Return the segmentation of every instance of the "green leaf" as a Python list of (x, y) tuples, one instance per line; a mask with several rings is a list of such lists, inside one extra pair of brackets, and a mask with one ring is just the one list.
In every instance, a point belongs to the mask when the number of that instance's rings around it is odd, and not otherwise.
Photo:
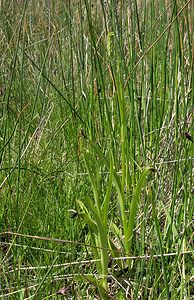
[(127, 239), (128, 241), (128, 252), (127, 254), (129, 255), (131, 251), (132, 240), (134, 227), (135, 223), (135, 220), (137, 212), (139, 200), (142, 188), (144, 185), (147, 176), (150, 171), (153, 170), (153, 167), (146, 167), (143, 171), (137, 184), (135, 189), (133, 193), (132, 200), (130, 206), (130, 215), (128, 223)]
[(109, 182), (107, 188), (106, 193), (102, 206), (102, 210), (104, 226), (106, 227), (107, 226), (108, 216), (108, 207), (111, 196), (112, 185), (113, 181), (113, 157), (111, 152), (110, 165), (110, 169)]
[(79, 215), (89, 227), (91, 231), (93, 231), (96, 235), (98, 234), (98, 230), (96, 222), (94, 222), (91, 216), (90, 216), (88, 211), (84, 204), (81, 201), (77, 200), (77, 202), (79, 206), (81, 211), (80, 210)]
[(100, 205), (99, 198), (98, 187), (96, 178), (95, 173), (94, 167), (95, 165), (97, 169), (97, 163), (89, 153), (84, 153), (84, 161), (87, 168), (87, 170), (89, 174), (89, 176), (92, 186), (95, 200), (98, 211), (100, 211)]
[(99, 275), (97, 279), (95, 275), (87, 274), (85, 275), (76, 275), (75, 278), (78, 282), (78, 280), (82, 282), (83, 282), (83, 281), (88, 283), (88, 282), (98, 289), (99, 292), (101, 296), (101, 299), (108, 300), (110, 299), (106, 289), (104, 288), (103, 284), (104, 278), (100, 278)]

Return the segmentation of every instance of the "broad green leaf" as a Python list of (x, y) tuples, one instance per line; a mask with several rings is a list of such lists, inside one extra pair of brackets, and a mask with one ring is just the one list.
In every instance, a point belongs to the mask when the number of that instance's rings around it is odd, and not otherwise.
[(97, 277), (97, 276), (89, 274), (83, 275), (79, 274), (81, 275), (76, 275), (75, 278), (78, 282), (79, 281), (83, 282), (81, 281), (87, 282), (91, 284), (97, 288), (102, 298), (100, 299), (108, 300), (110, 299), (108, 294), (107, 291), (107, 290), (104, 286), (104, 278), (100, 278), (100, 276)]
[(96, 235), (98, 234), (98, 229), (96, 224), (93, 220), (88, 211), (86, 207), (82, 201), (77, 200), (77, 202), (79, 206), (81, 211), (80, 210), (79, 215), (85, 222)]
[(128, 224), (127, 238), (128, 242), (128, 252), (130, 252), (126, 254), (130, 254), (131, 250), (132, 241), (133, 233), (135, 222), (135, 220), (137, 212), (140, 195), (142, 188), (144, 185), (147, 176), (150, 171), (153, 170), (153, 167), (146, 167), (143, 171), (137, 184), (135, 189), (133, 193), (132, 200), (130, 206), (130, 214)]
[(96, 162), (93, 158), (89, 153), (84, 153), (84, 161), (87, 168), (88, 174), (89, 172), (89, 177), (92, 185), (94, 196), (96, 203), (98, 211), (100, 211), (100, 206), (99, 199), (98, 188), (97, 181), (95, 175), (96, 175), (94, 170), (94, 166), (96, 166)]

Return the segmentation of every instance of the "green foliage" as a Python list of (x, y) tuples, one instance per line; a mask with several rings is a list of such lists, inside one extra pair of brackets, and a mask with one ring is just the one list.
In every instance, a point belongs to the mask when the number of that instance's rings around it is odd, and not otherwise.
[(193, 106), (193, 60), (192, 1), (139, 1), (135, 0), (109, 1), (98, 0), (38, 1), (8, 1), (0, 1), (0, 31), (1, 35), (0, 54), (1, 59), (0, 90), (0, 241), (0, 287), (2, 299), (54, 299), (61, 295), (67, 298), (80, 299), (93, 299), (100, 295), (101, 299), (190, 299), (192, 295), (192, 227), (193, 207), (192, 200), (193, 192), (192, 179), (193, 143), (192, 128)]

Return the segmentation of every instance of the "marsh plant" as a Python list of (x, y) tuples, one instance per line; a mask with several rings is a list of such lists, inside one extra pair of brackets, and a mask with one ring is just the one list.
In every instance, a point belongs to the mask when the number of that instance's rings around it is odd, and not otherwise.
[(184, 0), (161, 1), (127, 0), (92, 1), (87, 0), (65, 1), (10, 1), (0, 1), (0, 68), (0, 170), (0, 258), (1, 264), (0, 281), (1, 299), (57, 299), (61, 297), (69, 299), (191, 299), (193, 295), (192, 284), (192, 224), (193, 206), (192, 202), (193, 140), (192, 126), (194, 90), (193, 63), (193, 2)]

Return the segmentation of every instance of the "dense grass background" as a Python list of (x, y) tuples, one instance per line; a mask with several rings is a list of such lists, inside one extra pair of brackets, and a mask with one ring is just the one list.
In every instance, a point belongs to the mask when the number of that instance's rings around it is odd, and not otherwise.
[[(99, 240), (92, 237), (91, 229), (82, 217), (77, 199), (87, 206), (89, 216), (95, 220), (95, 216), (87, 205), (87, 195), (94, 200), (91, 178), (95, 177), (99, 203), (103, 203), (109, 181), (111, 186), (111, 193), (107, 203), (107, 236), (117, 241), (122, 256), (128, 255), (137, 257), (127, 261), (124, 272), (118, 262), (119, 273), (113, 263), (108, 266), (109, 288), (107, 295), (101, 294), (100, 298), (109, 299), (192, 299), (194, 294), (192, 284), (192, 249), (193, 227), (192, 218), (193, 210), (192, 197), (193, 193), (192, 176), (193, 145), (192, 128), (193, 102), (193, 70), (192, 1), (178, 0), (164, 1), (101, 1), (76, 0), (72, 1), (0, 1), (0, 70), (0, 202), (0, 258), (1, 262), (0, 281), (1, 299), (57, 299), (64, 296), (57, 295), (58, 289), (65, 287), (65, 299), (95, 299), (99, 293), (92, 278), (86, 279), (87, 274), (102, 275), (99, 264), (79, 262), (100, 257), (103, 253), (83, 244), (100, 245)], [(141, 175), (147, 166), (153, 167), (156, 171), (148, 176), (138, 203), (134, 234), (130, 251), (126, 251), (124, 226), (121, 220), (124, 215), (127, 223), (132, 214), (130, 206)], [(107, 159), (111, 157), (120, 182), (121, 193), (110, 180), (110, 169), (96, 151), (96, 146)], [(10, 234), (4, 234), (8, 232), (49, 238), (47, 240)], [(77, 214), (69, 208), (79, 212), (77, 217), (71, 219), (71, 213)], [(124, 201), (124, 212), (123, 216), (120, 199)], [(65, 240), (80, 243), (66, 243)], [(93, 202), (97, 210), (98, 203)], [(172, 253), (176, 255), (163, 256)]]

